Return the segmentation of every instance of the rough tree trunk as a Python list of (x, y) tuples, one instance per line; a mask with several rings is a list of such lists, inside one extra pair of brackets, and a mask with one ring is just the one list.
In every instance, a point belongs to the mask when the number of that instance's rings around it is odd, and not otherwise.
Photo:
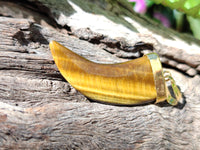
[[(0, 117), (0, 145), (1, 149), (200, 149), (200, 78), (199, 74), (200, 70), (200, 50), (199, 41), (194, 39), (190, 36), (177, 33), (152, 22), (143, 16), (138, 16), (132, 12), (126, 1), (94, 1), (93, 3), (89, 0), (57, 1), (29, 0), (17, 1), (4, 1), (0, 0)], [(107, 105), (89, 101), (82, 95), (70, 86), (63, 78), (56, 67), (52, 58), (48, 45), (50, 40), (55, 40), (70, 48), (81, 55), (93, 61), (104, 63), (110, 63), (121, 62), (141, 56), (145, 53), (152, 51), (156, 51), (160, 56), (164, 66), (170, 70), (181, 90), (183, 95), (183, 99), (178, 106), (174, 107), (170, 106), (165, 102), (157, 105), (153, 104), (131, 107)]]

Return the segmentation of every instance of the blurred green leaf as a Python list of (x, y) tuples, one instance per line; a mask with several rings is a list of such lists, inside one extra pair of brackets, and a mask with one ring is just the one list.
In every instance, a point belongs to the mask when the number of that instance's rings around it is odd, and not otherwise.
[(195, 18), (194, 18), (191, 16), (187, 16), (187, 18), (190, 24), (190, 27), (192, 31), (194, 36), (198, 39), (200, 39), (200, 19), (198, 18), (199, 19)]
[(176, 10), (175, 8), (173, 11), (173, 12), (176, 22), (176, 30), (181, 31), (182, 31), (184, 23), (183, 24), (184, 20), (184, 13), (181, 12)]
[(161, 4), (160, 3), (164, 5), (173, 9), (176, 9), (185, 13), (186, 13), (186, 14), (191, 16), (200, 18), (200, 0), (151, 0), (153, 1), (157, 4)]

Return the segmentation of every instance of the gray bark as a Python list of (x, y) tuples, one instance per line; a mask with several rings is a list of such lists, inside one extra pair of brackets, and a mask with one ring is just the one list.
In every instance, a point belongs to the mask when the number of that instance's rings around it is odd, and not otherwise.
[[(0, 1), (0, 15), (0, 53), (0, 147), (3, 149), (200, 149), (200, 108), (200, 78), (199, 74), (200, 68), (200, 52), (199, 41), (194, 39), (190, 36), (177, 33), (173, 30), (167, 29), (148, 20), (131, 12), (131, 9), (126, 5), (122, 7), (121, 1), (107, 3), (103, 1), (92, 5), (91, 1), (86, 1), (82, 3), (77, 1), (55, 4), (50, 1), (40, 1), (28, 0), (23, 3), (16, 4), (11, 1)], [(159, 54), (163, 63), (164, 67), (168, 67), (174, 77), (182, 92), (183, 98), (178, 106), (174, 107), (170, 106), (165, 102), (157, 105), (153, 104), (129, 107), (109, 105), (89, 101), (81, 94), (74, 89), (61, 75), (55, 65), (48, 46), (50, 40), (55, 40), (68, 47), (77, 53), (93, 61), (103, 63), (113, 63), (126, 61), (141, 56), (145, 53), (155, 51)], [(85, 17), (89, 14), (101, 22), (101, 26), (98, 26), (99, 22), (93, 25), (84, 23), (75, 6), (75, 4), (83, 8), (82, 13)], [(131, 23), (126, 21), (121, 14), (134, 18), (137, 22)], [(117, 33), (109, 32), (109, 28), (111, 30), (115, 29)], [(96, 15), (104, 13), (105, 19), (98, 15)], [(75, 24), (76, 18), (81, 23)], [(95, 14), (89, 13), (90, 8)], [(109, 27), (102, 25), (106, 22)], [(119, 26), (119, 21), (123, 26)], [(85, 7), (90, 5), (94, 7)], [(118, 16), (118, 19), (112, 19)]]

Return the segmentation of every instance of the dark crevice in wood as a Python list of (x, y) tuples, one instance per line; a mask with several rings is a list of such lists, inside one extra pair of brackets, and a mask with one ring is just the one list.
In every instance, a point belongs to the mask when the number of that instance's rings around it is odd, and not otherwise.
[[(15, 32), (17, 33), (12, 36), (14, 37), (12, 38), (17, 39), (18, 42), (22, 45), (26, 45), (27, 46), (29, 42), (25, 39), (25, 37), (24, 32), (20, 31), (17, 31), (19, 32)], [(20, 51), (14, 51), (17, 52), (22, 52)], [(28, 53), (28, 51), (24, 51), (27, 53)]]
[(12, 16), (8, 15), (6, 15), (0, 14), (0, 17), (4, 17), (13, 18)]
[(29, 36), (30, 41), (42, 43), (40, 44), (49, 44), (48, 40), (43, 36), (44, 35), (40, 33), (40, 28), (42, 27), (38, 26), (34, 25), (35, 24), (30, 24), (30, 29), (29, 27), (30, 34), (30, 38)]
[[(22, 68), (16, 67), (18, 68), (12, 67), (7, 67), (3, 68), (4, 67), (0, 68), (0, 71), (6, 70), (7, 71), (22, 71), (24, 75), (25, 74), (34, 74), (34, 75), (38, 77), (36, 78), (46, 79), (46, 78), (59, 81), (63, 81), (66, 82), (66, 81), (60, 73), (59, 71), (49, 70), (40, 70), (32, 69)], [(55, 73), (50, 73), (53, 72)]]
[[(88, 41), (89, 42), (94, 44), (101, 45), (102, 48), (103, 46), (103, 49), (112, 54), (118, 54), (115, 56), (121, 57), (119, 58), (131, 59), (135, 58), (140, 57), (143, 55), (143, 50), (147, 50), (152, 51), (153, 49), (153, 45), (149, 43), (139, 42), (134, 45), (131, 45), (126, 42), (125, 39), (118, 40), (110, 38), (101, 34), (96, 33), (92, 31), (88, 28), (83, 28), (73, 31), (72, 33), (79, 38), (79, 39)], [(139, 53), (139, 55), (137, 54), (134, 56), (124, 56), (116, 53), (120, 52), (118, 51), (123, 51), (128, 54)]]
[(194, 76), (191, 76), (184, 71), (170, 65), (163, 63), (162, 62), (162, 66), (167, 69), (173, 69), (177, 71), (182, 73), (184, 75), (191, 78), (192, 77)]
[(15, 39), (23, 46), (23, 45), (27, 46), (30, 42), (39, 42), (41, 44), (47, 44), (49, 43), (47, 39), (40, 33), (40, 26), (39, 26), (35, 24), (31, 23), (29, 27), (30, 28), (22, 29), (14, 34), (13, 37)]
[[(43, 19), (47, 21), (47, 23), (55, 28), (61, 29), (65, 29), (69, 32), (71, 32), (71, 30), (70, 26), (66, 25), (63, 25), (63, 26), (57, 23), (51, 12), (51, 10), (42, 3), (38, 1), (30, 2), (32, 1), (22, 0), (17, 0), (19, 1), (11, 0), (0, 0), (2, 1), (14, 3), (24, 7), (33, 11), (36, 12), (42, 16), (44, 16)], [(7, 17), (12, 17), (13, 16), (9, 16)], [(1, 15), (3, 16), (5, 15)], [(6, 17), (8, 16), (5, 16)]]
[(142, 42), (137, 42), (134, 46), (134, 47), (137, 51), (138, 48), (138, 51), (145, 50), (149, 50), (153, 51), (154, 48), (152, 44), (150, 43), (145, 43), (141, 41)]

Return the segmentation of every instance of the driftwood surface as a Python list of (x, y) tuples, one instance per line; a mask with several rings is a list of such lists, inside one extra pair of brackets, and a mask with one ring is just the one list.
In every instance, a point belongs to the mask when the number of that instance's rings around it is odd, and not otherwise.
[[(139, 16), (133, 13), (129, 7), (120, 1), (94, 1), (93, 3), (89, 0), (83, 2), (76, 0), (56, 3), (52, 0), (45, 1), (27, 0), (17, 2), (13, 1), (0, 1), (0, 120), (0, 145), (1, 149), (200, 149), (200, 78), (199, 74), (200, 70), (200, 41), (194, 39), (189, 35), (177, 33), (171, 29), (167, 29), (158, 24), (152, 22), (143, 16)], [(48, 44), (50, 40), (55, 40), (68, 47), (77, 53), (93, 61), (103, 63), (112, 63), (125, 61), (139, 57), (148, 52), (155, 51), (159, 54), (164, 67), (170, 70), (182, 92), (183, 98), (178, 106), (173, 107), (165, 102), (157, 105), (153, 104), (128, 107), (122, 106), (107, 105), (90, 101), (72, 87), (61, 75), (55, 65), (49, 49)]]

